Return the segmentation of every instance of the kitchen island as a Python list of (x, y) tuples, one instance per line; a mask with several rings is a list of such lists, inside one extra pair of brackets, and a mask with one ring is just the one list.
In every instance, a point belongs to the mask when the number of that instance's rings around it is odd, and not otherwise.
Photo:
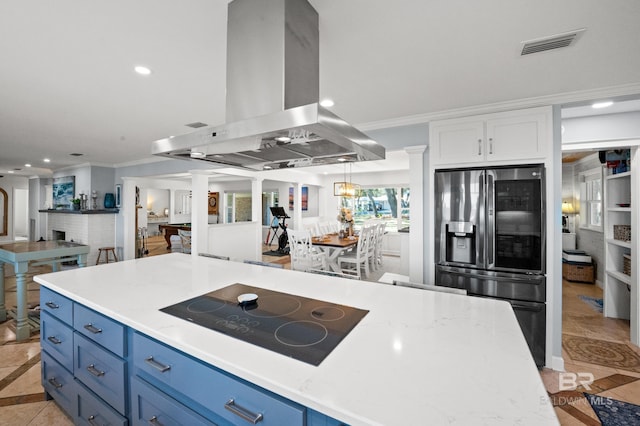
[[(101, 314), (122, 325), (131, 333), (124, 341), (124, 347), (115, 350), (124, 361), (133, 364), (125, 378), (124, 393), (137, 395), (139, 386), (169, 394), (169, 388), (134, 365), (137, 346), (148, 348), (154, 345), (185, 355), (185, 362), (197, 362), (195, 372), (206, 366), (225, 376), (275, 396), (272, 400), (296, 407), (306, 418), (307, 425), (348, 423), (352, 425), (487, 424), (521, 424), (544, 425), (558, 422), (524, 338), (509, 304), (504, 302), (331, 277), (175, 253), (42, 275), (35, 278), (45, 291), (71, 299), (75, 311)], [(317, 367), (164, 313), (160, 309), (237, 283), (354, 307), (369, 311)], [(199, 394), (186, 395), (177, 391), (165, 406), (190, 405), (194, 413), (209, 413), (198, 401)], [(260, 424), (279, 424), (279, 419), (269, 415), (278, 411), (268, 407)], [(162, 359), (146, 358), (147, 363), (161, 371)], [(136, 411), (125, 407), (136, 403), (125, 400), (124, 416)], [(177, 387), (179, 378), (177, 370), (170, 385)]]

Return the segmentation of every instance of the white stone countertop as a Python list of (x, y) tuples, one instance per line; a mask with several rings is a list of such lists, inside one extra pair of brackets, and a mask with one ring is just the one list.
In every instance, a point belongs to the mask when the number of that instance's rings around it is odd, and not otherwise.
[[(199, 359), (275, 393), (351, 425), (424, 425), (428, 424), (487, 425), (536, 425), (559, 424), (511, 307), (507, 302), (352, 280), (174, 253), (165, 255), (40, 275), (35, 278), (38, 283)], [(239, 283), (365, 309), (370, 311), (319, 366), (314, 366), (163, 313), (159, 309), (235, 283)]]

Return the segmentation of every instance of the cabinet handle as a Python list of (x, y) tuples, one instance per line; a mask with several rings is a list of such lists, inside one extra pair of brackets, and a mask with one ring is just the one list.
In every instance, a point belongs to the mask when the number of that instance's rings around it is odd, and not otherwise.
[(48, 379), (48, 382), (52, 385), (57, 389), (62, 388), (63, 386), (63, 385), (56, 381), (55, 377)]
[(151, 356), (147, 358), (146, 357), (145, 362), (158, 370), (162, 373), (166, 372), (166, 371), (170, 370), (171, 366), (163, 364), (158, 362), (159, 361), (154, 360), (153, 356)]
[(52, 309), (58, 309), (59, 307), (60, 306), (51, 301), (45, 303), (46, 306)]
[(478, 154), (479, 156), (482, 155), (482, 139), (478, 139)]
[(105, 372), (100, 370), (96, 369), (94, 364), (90, 364), (87, 368), (87, 372), (88, 371), (92, 374), (97, 377), (100, 377), (105, 375)]
[(491, 138), (489, 138), (489, 154), (492, 155), (493, 153), (493, 139)]
[(94, 334), (98, 334), (102, 332), (102, 329), (98, 328), (97, 328), (90, 323), (85, 325), (84, 324), (84, 328)]
[(95, 425), (97, 426), (97, 423), (93, 420), (95, 420), (95, 415), (92, 415), (88, 417), (87, 420), (90, 425)]
[(57, 345), (63, 343), (57, 337), (53, 336), (50, 336), (46, 339), (51, 342)]
[(256, 414), (248, 410), (247, 409), (236, 404), (233, 398), (226, 402), (224, 408), (230, 411), (236, 415), (249, 422), (253, 424), (257, 424), (259, 422), (263, 420), (263, 415), (260, 413)]
[(155, 417), (155, 415), (149, 419), (148, 422), (149, 424), (162, 426), (162, 423), (160, 423), (156, 415)]

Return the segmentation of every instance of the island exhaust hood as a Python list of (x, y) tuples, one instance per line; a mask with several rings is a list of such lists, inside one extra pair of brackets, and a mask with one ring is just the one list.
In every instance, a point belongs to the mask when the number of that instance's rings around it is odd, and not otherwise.
[(318, 14), (306, 0), (234, 0), (228, 5), (226, 125), (202, 127), (191, 133), (155, 141), (152, 147), (152, 154), (161, 156), (210, 162), (214, 164), (257, 170), (264, 170), (385, 159), (385, 148), (319, 104), (319, 47)]

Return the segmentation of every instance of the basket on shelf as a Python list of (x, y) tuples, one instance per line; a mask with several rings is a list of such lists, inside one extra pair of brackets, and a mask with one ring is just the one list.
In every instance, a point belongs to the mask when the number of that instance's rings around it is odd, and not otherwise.
[(631, 229), (630, 225), (613, 225), (613, 233), (614, 239), (624, 241), (630, 241), (631, 239)]
[(624, 254), (623, 257), (623, 273), (630, 276), (631, 274), (631, 259), (629, 254)]
[(595, 263), (584, 263), (566, 262), (562, 262), (562, 274), (563, 278), (569, 281), (581, 282), (586, 283), (594, 283), (595, 275)]

